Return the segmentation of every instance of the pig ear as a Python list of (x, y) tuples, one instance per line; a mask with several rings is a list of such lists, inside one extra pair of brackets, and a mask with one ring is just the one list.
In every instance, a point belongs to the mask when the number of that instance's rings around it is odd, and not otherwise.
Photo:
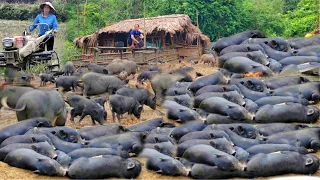
[(272, 47), (277, 47), (278, 45), (276, 41), (274, 40), (273, 40), (269, 43), (271, 43)]
[(165, 158), (159, 158), (161, 162), (167, 161), (169, 159)]
[(223, 91), (227, 91), (226, 87), (223, 87)]
[(251, 54), (247, 54), (247, 56), (250, 60), (251, 59), (253, 58)]
[(59, 130), (59, 135), (63, 136), (61, 137), (66, 137), (67, 135), (67, 133), (63, 130)]
[(44, 125), (44, 123), (43, 122), (39, 122), (37, 125), (37, 127), (43, 127)]
[(31, 146), (32, 150), (33, 150), (37, 152), (38, 148), (34, 145)]
[(178, 91), (176, 90), (174, 90), (174, 94), (177, 95), (178, 93)]
[(229, 97), (225, 94), (223, 94), (223, 98), (226, 98), (224, 99), (229, 100)]
[(251, 51), (251, 48), (249, 47), (247, 47), (247, 51)]
[(247, 84), (251, 87), (253, 86), (253, 82), (250, 80), (246, 82), (248, 83)]
[(124, 127), (120, 125), (119, 128), (120, 130), (125, 132), (129, 130)]
[(315, 113), (313, 109), (308, 109), (307, 112), (307, 116), (313, 115)]
[(210, 133), (210, 137), (213, 138), (215, 138), (215, 135), (212, 133)]
[(212, 147), (216, 147), (216, 143), (214, 141), (210, 141), (209, 143)]
[(245, 83), (242, 81), (239, 83), (243, 85)]
[(223, 155), (215, 154), (217, 158), (221, 158), (225, 156)]
[(228, 108), (234, 108), (236, 106), (228, 105)]
[(133, 169), (135, 167), (135, 163), (133, 162), (129, 162), (127, 165), (127, 170)]
[(155, 150), (160, 151), (160, 147), (158, 145), (154, 145)]
[(307, 82), (306, 78), (305, 78), (301, 76), (300, 79), (302, 82)]
[(296, 140), (295, 145), (297, 147), (301, 147), (301, 142), (298, 140)]
[(142, 140), (146, 139), (147, 135), (148, 137), (148, 132), (143, 132), (141, 135)]
[(243, 126), (239, 126), (238, 125), (237, 130), (242, 133), (244, 132), (244, 130)]
[(104, 69), (103, 68), (103, 73), (106, 74), (108, 74), (108, 70)]
[(158, 137), (154, 137), (155, 142), (159, 142), (159, 138)]
[(44, 161), (48, 159), (41, 158), (37, 158), (37, 160), (41, 162), (42, 161)]
[(123, 150), (123, 146), (119, 143), (117, 147), (117, 149), (119, 152)]
[(311, 158), (307, 158), (306, 161), (305, 165), (307, 166), (313, 164), (313, 159)]
[(174, 101), (179, 102), (179, 99), (176, 97), (174, 97)]
[(32, 143), (36, 143), (38, 141), (34, 138), (36, 137), (31, 137)]

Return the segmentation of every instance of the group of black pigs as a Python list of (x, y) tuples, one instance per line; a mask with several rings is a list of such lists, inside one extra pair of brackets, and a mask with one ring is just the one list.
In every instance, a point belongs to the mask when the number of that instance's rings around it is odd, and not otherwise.
[[(221, 39), (213, 44), (211, 50), (206, 50), (207, 56), (205, 63), (209, 61), (220, 68), (205, 76), (202, 72), (195, 72), (195, 65), (167, 71), (155, 65), (140, 73), (135, 77), (137, 66), (133, 61), (115, 59), (107, 66), (92, 64), (76, 70), (72, 62), (67, 63), (64, 71), (53, 74), (44, 73), (40, 74), (41, 86), (46, 86), (46, 82), (51, 82), (64, 91), (77, 91), (80, 86), (83, 92), (66, 97), (55, 89), (38, 89), (9, 85), (0, 86), (1, 107), (16, 111), (18, 123), (0, 130), (0, 160), (12, 166), (30, 170), (43, 175), (58, 176), (66, 176), (79, 179), (124, 178), (138, 178), (143, 166), (152, 171), (169, 176), (189, 176), (196, 179), (253, 178), (289, 174), (297, 174), (312, 175), (319, 170), (319, 158), (313, 154), (318, 152), (320, 145), (320, 127), (315, 124), (319, 118), (319, 110), (316, 105), (320, 99), (320, 81), (314, 81), (307, 75), (316, 75), (320, 65), (320, 36), (285, 40), (281, 38), (267, 38), (259, 31), (253, 30), (240, 33)], [(139, 119), (147, 106), (162, 117), (154, 118), (125, 128), (121, 123), (124, 114), (133, 115)], [(64, 126), (70, 111), (70, 122), (80, 115), (79, 124), (88, 114), (91, 118), (93, 126), (76, 129)], [(106, 124), (107, 115), (106, 104), (110, 107), (114, 124)], [(135, 78), (138, 84), (133, 88), (128, 84), (129, 78)], [(138, 161), (135, 157), (146, 158), (145, 164)], [(150, 89), (141, 86), (150, 85)]]

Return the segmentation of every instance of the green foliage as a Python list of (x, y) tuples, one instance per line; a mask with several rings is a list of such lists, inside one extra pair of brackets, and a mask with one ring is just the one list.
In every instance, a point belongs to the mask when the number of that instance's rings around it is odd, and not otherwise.
[(74, 1), (66, 6), (67, 11), (70, 18), (68, 25), (67, 39), (71, 41), (76, 37), (90, 34), (102, 27), (121, 20), (132, 18), (140, 18), (144, 17), (144, 8), (146, 13), (146, 17), (152, 17), (161, 15), (176, 14), (185, 14), (189, 15), (195, 25), (197, 20), (196, 13), (198, 10), (198, 19), (200, 28), (203, 33), (207, 35), (213, 40), (246, 30), (255, 29), (260, 30), (268, 36), (283, 36), (287, 37), (302, 36), (306, 33), (312, 31), (315, 27), (316, 19), (317, 15), (316, 0), (196, 0), (198, 1), (190, 0), (89, 0), (86, 9), (86, 22), (84, 25), (83, 6), (83, 2), (79, 5), (80, 15), (79, 20), (77, 17), (77, 7)]
[(245, 23), (248, 30), (249, 29), (255, 29), (260, 30), (269, 36), (281, 36), (283, 33), (285, 29), (285, 24), (286, 20), (283, 15), (282, 13), (284, 5), (284, 1), (282, 0), (271, 0), (267, 1), (263, 0), (245, 0), (242, 5), (242, 14), (243, 12), (242, 18), (244, 19), (243, 23)]
[(288, 24), (285, 32), (284, 33), (285, 36), (292, 37), (296, 37), (303, 36), (307, 33), (305, 32), (310, 32), (314, 30), (316, 27), (317, 19), (319, 15), (318, 10), (319, 12), (319, 7), (317, 7), (317, 3), (316, 5), (317, 0), (301, 0), (298, 4), (297, 8), (294, 10), (289, 12), (285, 15), (288, 20)]
[[(93, 33), (100, 28), (118, 21), (131, 18), (140, 18), (144, 17), (144, 8), (146, 17), (173, 14), (185, 14), (189, 15), (195, 25), (197, 20), (196, 13), (197, 11), (200, 29), (213, 40), (239, 32), (251, 29), (257, 29), (262, 31), (268, 36), (280, 36), (291, 37), (302, 36), (306, 33), (312, 31), (316, 26), (316, 21), (319, 14), (319, 7), (317, 7), (317, 0), (196, 0), (100, 0), (90, 0), (84, 9), (84, 0), (53, 0), (53, 4), (57, 10), (56, 13), (59, 22), (67, 21), (67, 29), (66, 36), (68, 41), (72, 41), (76, 37), (87, 35)], [(38, 4), (16, 4), (0, 3), (0, 15), (1, 19), (8, 19), (31, 20), (39, 13), (38, 8)], [(79, 11), (77, 14), (77, 3), (79, 3)]]
[(189, 15), (195, 25), (196, 21), (196, 14), (198, 10), (199, 25), (203, 33), (207, 35), (212, 39), (215, 39), (219, 37), (223, 37), (240, 31), (245, 30), (244, 25), (241, 21), (241, 10), (242, 0), (235, 1), (233, 0), (200, 0), (196, 1), (190, 0), (163, 0), (160, 2), (156, 3), (155, 0), (151, 2), (147, 0), (148, 4), (147, 12), (151, 11), (151, 13), (148, 13), (148, 16), (153, 16), (171, 14), (185, 14)]
[(32, 65), (28, 67), (27, 66), (26, 72), (32, 74), (41, 74), (39, 73), (44, 72), (48, 69), (47, 68), (46, 64), (35, 64), (37, 65)]
[(26, 4), (22, 6), (18, 4), (15, 4), (4, 3), (0, 4), (0, 15), (1, 19), (14, 20), (27, 20), (33, 18), (37, 13), (38, 12), (37, 7), (36, 5), (32, 5)]
[(80, 16), (78, 16), (77, 10), (77, 6), (75, 3), (66, 5), (66, 10), (70, 13), (68, 14), (69, 20), (67, 24), (68, 29), (67, 36), (67, 40), (71, 41), (76, 37), (82, 36), (94, 33), (96, 31), (101, 28), (118, 21), (130, 18), (136, 18), (141, 17), (141, 10), (140, 3), (137, 10), (135, 5), (140, 0), (90, 0), (86, 7), (86, 11), (85, 16), (83, 12), (84, 10), (84, 6), (82, 2), (79, 6), (79, 12)]
[[(35, 18), (37, 14), (39, 14), (38, 4), (14, 4), (4, 3), (0, 3), (0, 15), (1, 19), (12, 20), (31, 20)], [(56, 11), (56, 15), (59, 22), (65, 22), (67, 19), (67, 12), (65, 11), (63, 5), (65, 4), (60, 4), (59, 2), (63, 0), (56, 0), (54, 4)]]
[(283, 8), (283, 12), (286, 13), (287, 11), (291, 11), (295, 9), (296, 9), (297, 6), (300, 1), (301, 0), (284, 0), (285, 6)]
[(63, 64), (68, 61), (72, 60), (73, 57), (78, 55), (81, 54), (81, 50), (75, 47), (72, 43), (73, 42), (67, 41), (65, 43), (65, 48), (64, 55), (62, 56), (67, 57), (62, 60), (62, 64)]

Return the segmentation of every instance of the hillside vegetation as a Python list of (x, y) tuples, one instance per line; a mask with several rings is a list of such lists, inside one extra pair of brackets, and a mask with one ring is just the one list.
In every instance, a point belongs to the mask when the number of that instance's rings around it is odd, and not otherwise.
[[(199, 25), (202, 32), (210, 37), (214, 41), (221, 37), (225, 37), (243, 31), (251, 29), (258, 29), (264, 32), (268, 36), (293, 37), (303, 36), (308, 32), (313, 31), (316, 27), (320, 8), (316, 0), (196, 0), (129, 0), (125, 1), (121, 0), (88, 0), (85, 16), (81, 13), (78, 27), (77, 10), (76, 4), (70, 4), (66, 6), (68, 14), (68, 31), (67, 38), (71, 41), (74, 37), (86, 35), (95, 32), (97, 29), (118, 21), (130, 18), (143, 18), (144, 8), (147, 17), (171, 14), (185, 14), (189, 15), (195, 25), (197, 19), (196, 14), (198, 10)], [(80, 5), (80, 12), (83, 12), (83, 2)], [(87, 20), (84, 25), (84, 18)]]

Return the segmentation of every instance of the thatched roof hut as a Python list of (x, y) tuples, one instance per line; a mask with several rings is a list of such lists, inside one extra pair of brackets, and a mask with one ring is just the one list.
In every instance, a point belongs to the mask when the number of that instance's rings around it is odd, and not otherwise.
[[(205, 35), (203, 35), (198, 27), (192, 24), (192, 22), (189, 16), (184, 14), (174, 14), (176, 15), (157, 16), (159, 17), (146, 18), (144, 23), (144, 18), (136, 19), (129, 19), (118, 22), (106, 27), (100, 29), (96, 32), (90, 35), (75, 39), (74, 42), (77, 47), (81, 48), (86, 47), (82, 44), (94, 45), (102, 34), (128, 33), (129, 33), (135, 24), (139, 24), (143, 32), (149, 35), (153, 33), (162, 31), (166, 33), (169, 33), (172, 37), (178, 33), (185, 33), (186, 35), (185, 39), (187, 43), (191, 43), (199, 37), (206, 44), (210, 42), (210, 39)], [(143, 26), (145, 22), (145, 27)]]
[(170, 15), (147, 18), (133, 19), (127, 19), (100, 29), (94, 33), (83, 37), (77, 38), (74, 41), (75, 46), (84, 50), (84, 54), (90, 52), (90, 47), (104, 46), (105, 47), (114, 47), (116, 42), (121, 41), (123, 42), (125, 47), (131, 46), (127, 44), (127, 40), (131, 31), (135, 24), (140, 24), (140, 29), (146, 37), (147, 46), (152, 46), (157, 47), (162, 51), (175, 49), (178, 56), (191, 56), (193, 57), (201, 55), (202, 50), (210, 44), (210, 39), (206, 35), (202, 34), (199, 28), (193, 24), (189, 16), (184, 14), (173, 14), (175, 15)]

